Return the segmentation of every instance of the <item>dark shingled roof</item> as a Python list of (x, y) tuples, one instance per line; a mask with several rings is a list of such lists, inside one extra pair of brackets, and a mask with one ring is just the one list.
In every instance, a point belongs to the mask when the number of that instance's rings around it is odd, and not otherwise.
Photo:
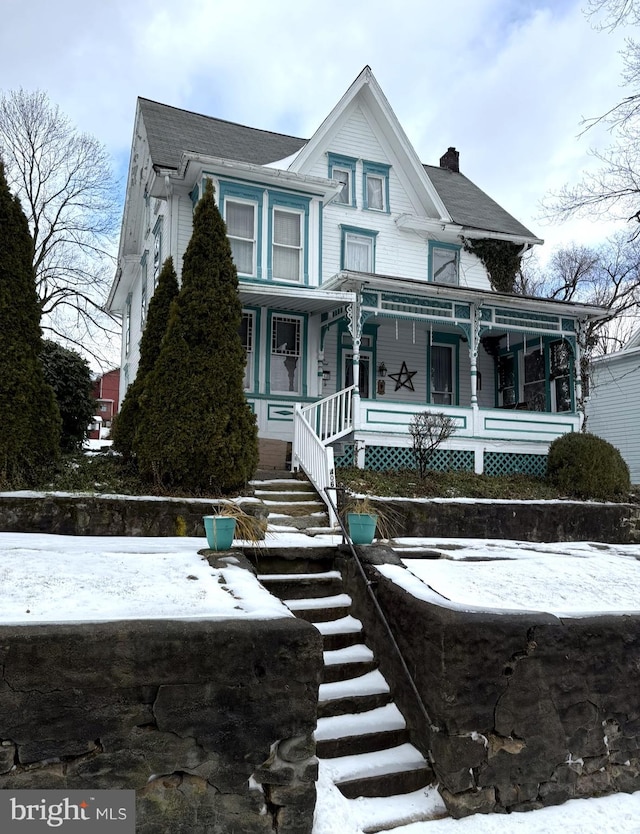
[(169, 106), (140, 97), (139, 102), (147, 133), (152, 161), (155, 166), (166, 168), (178, 168), (182, 154), (186, 151), (238, 161), (263, 165), (283, 159), (293, 154), (306, 144), (307, 140), (248, 127)]
[[(138, 99), (147, 133), (152, 161), (155, 167), (178, 169), (183, 152), (192, 152), (237, 161), (263, 165), (284, 159), (300, 150), (309, 140), (249, 127), (184, 110), (143, 98)], [(454, 221), (463, 226), (528, 238), (536, 237), (531, 232), (462, 174), (438, 166), (424, 165), (425, 170)]]
[(423, 165), (425, 170), (450, 214), (454, 222), (464, 226), (522, 237), (535, 238), (536, 236), (466, 177), (461, 173), (437, 166)]

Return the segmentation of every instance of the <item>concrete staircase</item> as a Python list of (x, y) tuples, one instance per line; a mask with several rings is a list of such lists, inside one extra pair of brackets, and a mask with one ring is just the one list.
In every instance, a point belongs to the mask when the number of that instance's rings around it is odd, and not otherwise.
[(308, 480), (289, 471), (266, 470), (257, 472), (251, 483), (256, 497), (263, 501), (269, 511), (267, 522), (271, 530), (278, 531), (290, 530), (314, 535), (319, 532), (330, 533), (326, 506)]
[(295, 615), (314, 624), (323, 636), (324, 656), (324, 672), (319, 694), (318, 721), (316, 733), (317, 753), (322, 765), (344, 797), (355, 802), (354, 808), (364, 832), (387, 830), (412, 821), (433, 819), (443, 816), (443, 806), (433, 785), (433, 772), (422, 755), (410, 742), (405, 720), (392, 699), (388, 683), (378, 669), (374, 654), (367, 645), (361, 622), (351, 614), (351, 598), (344, 593), (341, 573), (333, 568), (333, 560), (307, 558), (294, 560), (259, 560), (259, 579), (272, 593), (281, 598)]

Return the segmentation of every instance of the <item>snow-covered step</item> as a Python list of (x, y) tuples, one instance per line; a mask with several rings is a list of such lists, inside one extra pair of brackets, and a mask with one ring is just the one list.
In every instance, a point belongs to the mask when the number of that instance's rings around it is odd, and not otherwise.
[(376, 670), (354, 678), (321, 684), (319, 690), (318, 717), (322, 718), (350, 713), (356, 714), (382, 706), (390, 701), (390, 690), (386, 681), (379, 671)]
[(355, 798), (359, 796), (389, 796), (399, 793), (407, 793), (425, 786), (431, 782), (432, 772), (428, 764), (420, 752), (412, 744), (406, 743), (390, 749), (323, 760), (323, 765), (342, 793), (349, 798)]
[(346, 594), (337, 594), (332, 596), (300, 599), (285, 599), (284, 603), (300, 618), (316, 624), (341, 618), (350, 609), (352, 602), (351, 597)]
[(361, 643), (343, 648), (323, 652), (324, 667), (322, 683), (328, 683), (350, 677), (359, 676), (375, 669), (377, 664), (373, 652)]
[(401, 730), (406, 728), (406, 721), (394, 703), (389, 703), (384, 706), (358, 714), (348, 714), (323, 718), (319, 718), (315, 734), (316, 741), (334, 740), (342, 736), (350, 736), (370, 734), (377, 731), (384, 732), (395, 730)]
[(319, 719), (316, 731), (317, 754), (321, 759), (326, 759), (382, 750), (386, 748), (398, 746), (409, 741), (409, 736), (404, 718), (393, 702), (384, 706), (356, 714), (346, 714), (322, 718)]
[(325, 650), (336, 650), (360, 643), (362, 639), (362, 622), (351, 615), (347, 615), (336, 620), (321, 622), (312, 621), (313, 624), (323, 636), (323, 646)]
[(362, 695), (369, 695), (387, 693), (390, 691), (388, 683), (379, 671), (375, 670), (364, 675), (345, 680), (320, 685), (319, 690), (319, 701), (321, 702)]
[(352, 819), (357, 820), (358, 829), (366, 834), (376, 834), (376, 832), (385, 832), (414, 822), (431, 821), (448, 817), (448, 812), (436, 786), (430, 785), (413, 792), (385, 797), (361, 797), (349, 801)]
[(335, 596), (342, 590), (342, 581), (341, 574), (337, 571), (325, 571), (316, 573), (292, 573), (260, 574), (258, 578), (270, 592), (283, 599), (296, 599)]

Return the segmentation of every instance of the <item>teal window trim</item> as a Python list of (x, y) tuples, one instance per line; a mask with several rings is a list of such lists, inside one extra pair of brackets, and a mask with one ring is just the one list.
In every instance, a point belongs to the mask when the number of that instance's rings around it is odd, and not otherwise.
[(328, 155), (328, 175), (329, 179), (333, 179), (333, 168), (348, 170), (350, 177), (349, 189), (350, 197), (350, 203), (336, 203), (336, 205), (356, 207), (356, 171), (357, 159), (350, 157), (329, 152)]
[(375, 272), (376, 254), (376, 243), (378, 232), (377, 230), (365, 229), (344, 224), (340, 224), (341, 236), (340, 268), (345, 270), (346, 239), (348, 235), (356, 235), (371, 239), (372, 243), (372, 260), (370, 272)]
[(261, 259), (262, 247), (262, 210), (264, 193), (266, 189), (228, 181), (222, 179), (219, 183), (219, 203), (223, 216), (226, 217), (226, 201), (235, 199), (255, 204), (256, 236), (256, 275), (247, 277), (255, 277), (259, 279), (263, 277), (263, 268)]
[(283, 282), (289, 285), (300, 284), (309, 285), (309, 216), (310, 198), (274, 192), (269, 192), (268, 237), (270, 244), (268, 249), (267, 264), (267, 280), (273, 280), (273, 223), (274, 211), (280, 208), (291, 211), (300, 215), (302, 219), (301, 232), (302, 266), (300, 280), (293, 282)]
[(433, 271), (433, 255), (434, 249), (442, 249), (449, 250), (457, 254), (456, 263), (456, 268), (457, 272), (455, 284), (447, 284), (450, 286), (459, 286), (460, 280), (460, 251), (462, 247), (460, 245), (442, 242), (435, 240), (428, 240), (428, 282), (434, 282)]
[[(427, 403), (432, 404), (431, 353), (433, 346), (449, 346), (453, 348), (453, 356), (454, 366), (452, 369), (452, 392), (454, 400), (450, 405), (457, 406), (460, 404), (460, 364), (459, 360), (460, 346), (460, 337), (454, 334), (432, 331), (431, 337), (427, 341), (426, 362), (427, 360), (427, 380), (426, 393)], [(445, 404), (435, 404), (440, 406)]]
[(191, 199), (192, 204), (192, 208), (195, 208), (200, 198), (200, 190), (199, 185), (197, 182), (189, 195)]
[(242, 314), (248, 314), (252, 316), (253, 340), (253, 387), (250, 389), (245, 389), (245, 392), (252, 395), (258, 392), (260, 375), (259, 376), (260, 346), (261, 331), (260, 329), (261, 321), (260, 308), (251, 306), (243, 306), (242, 310)]
[[(389, 187), (389, 174), (391, 166), (386, 164), (363, 160), (362, 166), (363, 170), (363, 177), (362, 181), (363, 193), (363, 209), (383, 213), (390, 214)], [(367, 179), (369, 175), (381, 178), (383, 181), (383, 196), (384, 204), (382, 209), (368, 206), (368, 194)]]
[(267, 312), (267, 346), (266, 353), (267, 359), (265, 373), (266, 391), (267, 395), (280, 397), (288, 395), (295, 399), (296, 395), (295, 392), (271, 392), (271, 385), (270, 375), (271, 363), (271, 346), (273, 317), (282, 317), (298, 319), (301, 321), (300, 341), (302, 370), (301, 379), (301, 391), (299, 396), (308, 397), (307, 359), (308, 355), (307, 335), (308, 329), (308, 314), (277, 309), (269, 309)]

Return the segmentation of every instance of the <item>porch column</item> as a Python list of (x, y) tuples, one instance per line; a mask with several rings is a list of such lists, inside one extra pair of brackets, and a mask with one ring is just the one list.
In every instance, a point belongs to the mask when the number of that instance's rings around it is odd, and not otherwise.
[(352, 362), (354, 391), (353, 394), (353, 425), (355, 431), (360, 427), (360, 402), (359, 373), (360, 351), (362, 335), (363, 321), (361, 307), (360, 289), (356, 289), (356, 300), (347, 307), (347, 323), (349, 332), (352, 338), (353, 354)]
[(582, 386), (582, 356), (586, 341), (586, 320), (581, 320), (577, 322), (577, 337), (575, 341), (574, 374), (575, 382), (575, 395), (576, 409), (578, 413), (580, 422), (580, 429), (582, 432), (584, 426), (585, 414)]
[(477, 408), (478, 404), (477, 391), (477, 361), (480, 337), (481, 310), (474, 304), (472, 304), (472, 325), (470, 329), (469, 347), (470, 369), (471, 404), (472, 408)]

